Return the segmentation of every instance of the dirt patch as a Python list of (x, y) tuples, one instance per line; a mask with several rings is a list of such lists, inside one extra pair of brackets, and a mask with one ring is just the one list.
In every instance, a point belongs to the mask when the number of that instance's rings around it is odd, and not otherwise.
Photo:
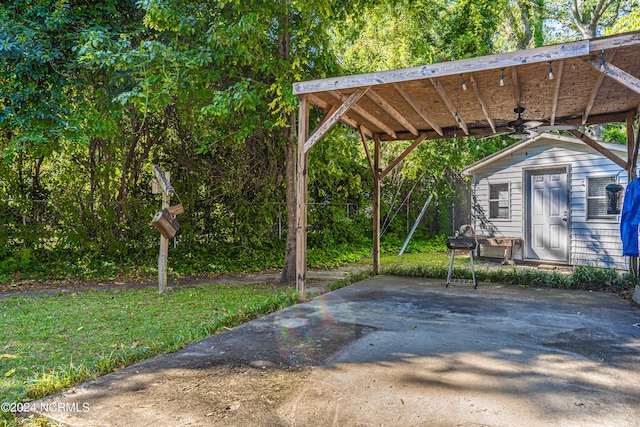
[[(121, 277), (110, 280), (104, 280), (73, 278), (43, 281), (35, 280), (19, 280), (6, 283), (0, 283), (0, 299), (12, 296), (23, 296), (56, 295), (62, 293), (78, 292), (91, 289), (97, 290), (157, 288), (157, 276), (140, 276), (135, 278)], [(169, 275), (168, 280), (168, 289), (174, 289), (180, 287), (208, 284), (261, 284), (286, 287), (294, 287), (294, 283), (284, 284), (280, 283), (280, 271), (267, 271), (254, 273), (243, 273), (224, 275), (205, 274), (193, 275)], [(331, 283), (345, 278), (352, 274), (356, 274), (371, 269), (367, 266), (355, 265), (357, 266), (347, 266), (330, 269), (310, 269), (307, 273), (307, 293), (323, 293)]]
[[(22, 280), (11, 283), (0, 283), (0, 298), (5, 298), (9, 296), (20, 296), (55, 295), (60, 293), (77, 292), (91, 289), (96, 290), (131, 289), (140, 289), (157, 287), (157, 277), (139, 277), (134, 280), (127, 278), (119, 278), (111, 280), (103, 280), (72, 278), (42, 281), (34, 280)], [(256, 284), (261, 283), (275, 285), (280, 285), (275, 274), (266, 273), (259, 275), (255, 274), (235, 275), (208, 275), (186, 276), (176, 276), (168, 278), (168, 287), (173, 288), (214, 283), (231, 284)]]

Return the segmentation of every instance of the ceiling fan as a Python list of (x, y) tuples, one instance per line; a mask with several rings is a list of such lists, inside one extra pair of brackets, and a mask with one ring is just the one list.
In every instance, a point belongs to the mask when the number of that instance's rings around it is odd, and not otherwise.
[(519, 106), (514, 109), (514, 113), (516, 113), (518, 117), (514, 120), (507, 123), (508, 132), (500, 133), (485, 138), (489, 138), (502, 135), (507, 135), (512, 138), (517, 139), (526, 139), (534, 137), (538, 135), (537, 131), (558, 130), (565, 130), (576, 129), (578, 125), (562, 125), (542, 126), (545, 121), (537, 120), (527, 120), (522, 118), (522, 115), (525, 111), (525, 107)]
[(507, 123), (507, 127), (511, 132), (507, 133), (510, 137), (518, 139), (524, 139), (536, 136), (538, 134), (530, 129), (535, 129), (542, 125), (544, 122), (536, 120), (526, 120), (522, 118), (522, 114), (525, 110), (525, 108), (521, 106), (514, 108), (514, 112), (518, 115), (517, 119)]

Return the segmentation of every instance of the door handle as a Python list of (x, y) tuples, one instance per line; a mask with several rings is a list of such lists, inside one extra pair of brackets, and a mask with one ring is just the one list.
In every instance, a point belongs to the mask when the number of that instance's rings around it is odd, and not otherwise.
[(567, 211), (564, 211), (564, 215), (562, 219), (565, 222), (567, 222), (568, 218), (567, 220)]

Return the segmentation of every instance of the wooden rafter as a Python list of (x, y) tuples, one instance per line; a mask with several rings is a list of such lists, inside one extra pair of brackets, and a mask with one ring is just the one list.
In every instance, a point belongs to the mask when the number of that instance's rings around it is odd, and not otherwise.
[(514, 93), (515, 103), (517, 107), (521, 107), (521, 94), (519, 81), (517, 68), (513, 66), (512, 71), (513, 89)]
[(351, 108), (352, 108), (359, 99), (367, 92), (368, 88), (357, 90), (349, 97), (344, 101), (342, 105), (333, 112), (322, 124), (316, 128), (311, 136), (307, 140), (304, 145), (305, 152), (309, 151), (321, 137), (325, 135), (328, 130), (339, 121), (342, 116)]
[[(592, 109), (595, 103), (598, 92), (606, 76), (604, 73), (600, 73), (597, 80), (592, 89), (592, 91), (588, 101), (585, 107), (582, 117), (582, 123), (584, 126), (587, 122)], [(605, 56), (605, 62), (609, 62), (613, 60), (615, 52)]]
[[(339, 120), (348, 126), (349, 126), (357, 130), (359, 126), (368, 138), (373, 138), (373, 133), (369, 129), (362, 125), (345, 113)], [(316, 106), (325, 111), (329, 111), (334, 108), (316, 96), (309, 93), (308, 98), (310, 103)]]
[(481, 91), (473, 73), (469, 73), (470, 80), (475, 92), (477, 99), (481, 106), (483, 112), (487, 121), (492, 129), (493, 133), (496, 133), (496, 129), (495, 124), (492, 118), (491, 119), (491, 114), (487, 105), (485, 101)]
[(426, 139), (427, 134), (421, 134), (416, 140), (399, 155), (396, 159), (391, 162), (392, 163), (380, 173), (380, 179), (382, 179), (390, 172), (405, 158), (421, 143)]
[(624, 86), (639, 94), (640, 94), (640, 79), (639, 79), (607, 61), (603, 64), (598, 60), (592, 59), (588, 59), (584, 61), (587, 63)]
[(575, 136), (600, 153), (618, 165), (625, 170), (628, 170), (628, 166), (627, 162), (606, 148), (601, 145), (597, 142), (586, 135), (582, 132), (578, 130), (568, 130), (568, 132)]
[(557, 110), (559, 95), (561, 85), (562, 77), (564, 66), (564, 60), (560, 60), (557, 65), (555, 72), (555, 78), (556, 80), (554, 88), (550, 118), (550, 125), (555, 125), (555, 122)]
[(416, 136), (420, 135), (419, 134), (418, 130), (400, 113), (374, 91), (370, 89), (367, 93), (367, 96), (395, 120), (407, 129), (411, 133)]
[[(391, 136), (395, 139), (397, 137), (395, 133), (391, 128), (361, 107), (356, 105), (355, 104), (352, 108), (354, 112), (361, 116), (364, 119), (381, 129), (387, 134)], [(343, 96), (340, 92), (334, 91), (327, 92), (336, 99), (344, 102), (347, 96)]]
[(456, 126), (460, 126), (462, 128), (466, 135), (469, 135), (469, 131), (467, 126), (461, 116), (459, 112), (453, 104), (440, 82), (437, 78), (432, 78), (428, 80), (430, 80), (436, 90), (443, 101), (454, 118)]
[(374, 166), (373, 162), (367, 142), (366, 137), (364, 133), (359, 126), (358, 130), (361, 137), (361, 140), (363, 144), (367, 157), (370, 168), (372, 172), (373, 175), (374, 171)]
[(444, 135), (442, 128), (438, 124), (421, 106), (418, 102), (401, 83), (394, 83), (393, 85), (398, 92), (413, 109), (417, 113), (419, 114), (421, 118), (427, 122), (440, 136)]

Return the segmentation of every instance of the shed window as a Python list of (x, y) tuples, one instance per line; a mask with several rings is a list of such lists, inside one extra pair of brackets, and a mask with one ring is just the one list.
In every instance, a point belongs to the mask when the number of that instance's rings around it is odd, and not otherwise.
[(615, 218), (615, 215), (607, 215), (607, 202), (606, 187), (608, 184), (615, 183), (615, 179), (614, 175), (609, 177), (603, 177), (587, 178), (587, 219), (608, 219)]
[(489, 184), (489, 217), (492, 219), (509, 219), (510, 208), (509, 183), (503, 183), (501, 184)]

